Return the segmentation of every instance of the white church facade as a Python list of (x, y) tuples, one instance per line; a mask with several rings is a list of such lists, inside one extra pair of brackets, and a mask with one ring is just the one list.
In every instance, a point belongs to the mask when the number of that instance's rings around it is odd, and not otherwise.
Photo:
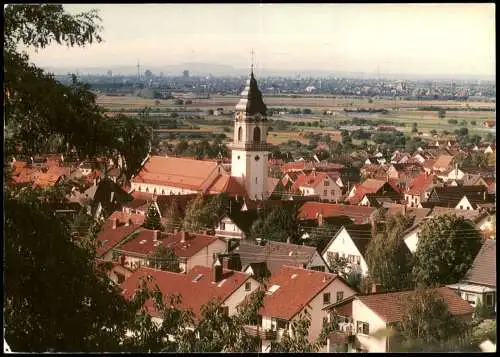
[(236, 107), (233, 143), (229, 145), (232, 151), (231, 172), (227, 172), (221, 164), (215, 161), (198, 160), (183, 158), (156, 156), (149, 157), (145, 162), (139, 173), (131, 181), (131, 190), (156, 195), (179, 195), (198, 193), (211, 194), (226, 193), (232, 196), (245, 196), (252, 200), (263, 200), (270, 196), (268, 184), (268, 159), (271, 146), (267, 142), (268, 125), (267, 114), (267, 108), (264, 102), (252, 70)]

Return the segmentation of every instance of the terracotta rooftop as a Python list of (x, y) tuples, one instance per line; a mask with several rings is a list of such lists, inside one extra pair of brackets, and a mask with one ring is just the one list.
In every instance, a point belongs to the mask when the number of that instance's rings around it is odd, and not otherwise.
[(248, 195), (244, 187), (240, 184), (236, 178), (226, 174), (222, 175), (219, 175), (215, 180), (211, 186), (206, 191), (214, 194), (225, 193), (231, 197), (239, 196), (240, 197), (244, 197)]
[[(167, 234), (158, 232), (158, 240), (164, 246), (172, 249), (176, 256), (180, 258), (187, 258), (191, 257), (202, 249), (219, 240), (223, 241), (219, 237), (184, 232), (180, 232), (171, 234)], [(155, 249), (154, 232), (155, 231), (143, 228), (139, 228), (139, 233), (130, 240), (118, 247), (118, 251), (140, 255), (151, 255)], [(182, 240), (183, 233), (185, 238), (183, 243)]]
[(454, 158), (453, 156), (445, 155), (440, 155), (437, 159), (433, 166), (434, 169), (437, 170), (446, 170), (450, 168), (453, 160)]
[(409, 187), (406, 193), (410, 195), (420, 195), (430, 189), (435, 182), (437, 182), (437, 177), (432, 174), (430, 175), (426, 173), (420, 173), (419, 175), (415, 176), (411, 182), (410, 181)]
[(308, 201), (304, 203), (298, 210), (298, 219), (316, 219), (318, 215), (322, 213), (323, 217), (346, 216), (353, 219), (354, 223), (360, 224), (365, 222), (369, 217), (371, 213), (376, 209), (372, 207), (338, 204), (332, 204)]
[(139, 228), (139, 225), (134, 224), (129, 226), (125, 226), (125, 222), (121, 222), (117, 225), (116, 229), (113, 229), (113, 220), (108, 219), (103, 225), (100, 231), (97, 236), (97, 241), (96, 256), (101, 257), (116, 246), (127, 237), (131, 235), (135, 231)]
[[(193, 310), (196, 318), (199, 318), (201, 313), (201, 307), (213, 299), (223, 302), (229, 298), (236, 290), (250, 278), (250, 275), (240, 272), (229, 270), (223, 270), (223, 280), (217, 283), (213, 282), (213, 273), (212, 268), (199, 266), (195, 266), (190, 272), (186, 274), (169, 272), (145, 267), (140, 267), (127, 279), (121, 285), (124, 296), (129, 300), (138, 288), (142, 277), (151, 276), (154, 280), (147, 286), (151, 289), (156, 283), (166, 299), (173, 294), (179, 294), (181, 297), (180, 309)], [(149, 312), (154, 316), (158, 316), (158, 312), (154, 308), (152, 301), (148, 300), (145, 305)]]
[(265, 294), (263, 307), (259, 311), (260, 315), (284, 319), (289, 321), (298, 313), (318, 294), (337, 278), (336, 274), (327, 273), (299, 268), (288, 266), (283, 266), (278, 273), (272, 276), (269, 281), (268, 287), (275, 285), (280, 287), (271, 294)]
[(179, 187), (196, 190), (201, 190), (204, 185), (210, 185), (214, 181), (207, 182), (218, 166), (217, 162), (211, 161), (196, 160), (183, 158), (152, 156), (148, 160), (137, 176), (133, 178), (132, 182), (139, 183), (146, 183)]
[(327, 173), (313, 171), (313, 172), (307, 175), (305, 174), (298, 176), (295, 182), (293, 184), (291, 189), (295, 191), (301, 187), (309, 187), (314, 188), (321, 184), (324, 180), (329, 179), (329, 177)]
[[(403, 314), (405, 302), (413, 291), (404, 291), (402, 292), (396, 292), (356, 296), (356, 298), (369, 308), (387, 323), (392, 323), (401, 321)], [(452, 289), (445, 287), (436, 288), (436, 291), (439, 295), (446, 303), (451, 314), (457, 316), (472, 314), (474, 309), (469, 303), (458, 296)]]

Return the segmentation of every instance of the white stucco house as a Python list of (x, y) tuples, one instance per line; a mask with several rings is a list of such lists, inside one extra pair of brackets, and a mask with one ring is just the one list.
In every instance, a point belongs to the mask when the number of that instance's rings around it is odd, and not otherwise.
[(362, 277), (367, 276), (369, 271), (364, 255), (367, 247), (372, 235), (372, 224), (355, 224), (341, 227), (326, 246), (321, 254), (326, 263), (328, 264), (330, 260), (336, 256), (347, 258), (350, 263), (350, 268), (360, 272)]
[(462, 280), (455, 284), (446, 285), (457, 292), (460, 296), (474, 307), (479, 303), (483, 303), (487, 308), (496, 313), (497, 309), (496, 280), (496, 240), (487, 239), (483, 244), (474, 261), (471, 267)]
[(279, 340), (285, 330), (291, 331), (291, 323), (307, 312), (312, 320), (309, 329), (309, 340), (314, 341), (319, 335), (323, 326), (323, 319), (327, 316), (322, 309), (333, 302), (340, 301), (351, 296), (356, 293), (342, 278), (335, 274), (328, 273), (288, 266), (283, 266), (278, 273), (272, 276), (267, 285), (268, 286), (262, 308), (258, 311), (261, 318), (260, 326), (248, 326), (248, 333), (259, 333), (262, 339), (262, 352), (269, 352), (273, 341)]
[[(413, 291), (403, 291), (401, 292), (381, 293), (365, 295), (357, 295), (332, 304), (323, 309), (328, 312), (329, 321), (337, 320), (338, 324), (337, 330), (329, 335), (327, 346), (327, 352), (391, 352), (391, 338), (386, 337), (378, 338), (372, 335), (378, 331), (388, 328), (401, 321), (404, 303)], [(434, 289), (438, 295), (447, 303), (451, 314), (470, 321), (473, 313), (473, 308), (459, 297), (453, 290), (446, 287)]]

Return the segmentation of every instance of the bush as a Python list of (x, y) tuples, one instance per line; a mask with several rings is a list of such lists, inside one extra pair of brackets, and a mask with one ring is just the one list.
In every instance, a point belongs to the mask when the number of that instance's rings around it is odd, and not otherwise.
[(449, 118), (448, 123), (454, 125), (458, 124), (458, 121), (454, 119), (450, 119)]

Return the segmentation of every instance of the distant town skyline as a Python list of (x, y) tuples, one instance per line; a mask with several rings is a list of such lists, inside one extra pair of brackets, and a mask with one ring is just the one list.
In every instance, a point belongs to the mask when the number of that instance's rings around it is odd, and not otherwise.
[(69, 12), (76, 13), (98, 8), (102, 21), (104, 42), (81, 48), (69, 48), (53, 45), (36, 53), (29, 49), (31, 60), (41, 67), (85, 68), (89, 67), (110, 68), (134, 66), (139, 60), (143, 69), (189, 63), (211, 63), (241, 68), (250, 67), (250, 50), (255, 50), (256, 72), (277, 69), (287, 71), (316, 70), (321, 71), (432, 75), (458, 76), (462, 75), (495, 76), (495, 4), (486, 4), (147, 4), (107, 5), (95, 4), (63, 5)]

